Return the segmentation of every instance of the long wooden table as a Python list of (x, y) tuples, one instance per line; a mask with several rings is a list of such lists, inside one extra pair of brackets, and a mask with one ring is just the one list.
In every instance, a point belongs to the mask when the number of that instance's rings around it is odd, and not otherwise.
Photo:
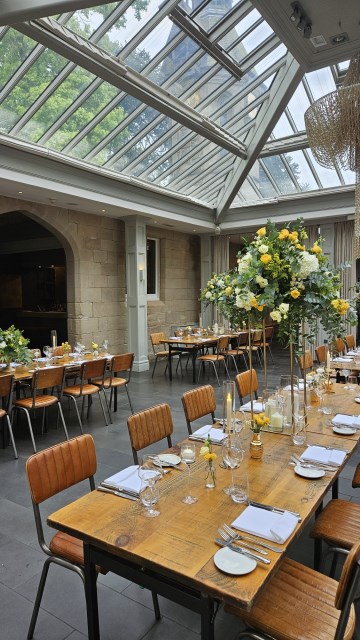
[(195, 383), (196, 361), (199, 351), (200, 351), (207, 347), (216, 345), (218, 338), (217, 336), (206, 338), (194, 335), (189, 336), (179, 337), (170, 337), (159, 341), (168, 346), (168, 362), (169, 380), (172, 381), (172, 355), (175, 353), (180, 353), (187, 352), (191, 356), (192, 362), (193, 383)]
[[(147, 520), (142, 514), (143, 507), (138, 503), (96, 491), (90, 493), (50, 515), (47, 522), (50, 526), (79, 538), (84, 542), (85, 568), (85, 584), (89, 640), (100, 639), (98, 615), (95, 564), (99, 565), (201, 614), (201, 640), (212, 640), (214, 633), (213, 621), (216, 602), (223, 601), (249, 610), (258, 594), (278, 567), (284, 555), (270, 552), (271, 566), (258, 566), (250, 575), (235, 577), (221, 573), (214, 565), (213, 557), (218, 548), (214, 541), (217, 530), (224, 522), (231, 523), (244, 509), (245, 505), (236, 504), (221, 490), (230, 483), (230, 471), (217, 467), (217, 485), (215, 489), (205, 489), (205, 463), (198, 458), (192, 469), (191, 480), (193, 492), (200, 499), (193, 505), (182, 504), (181, 498), (186, 494), (187, 474), (173, 470), (160, 481), (160, 517)], [(321, 507), (324, 496), (336, 481), (342, 468), (319, 479), (311, 480), (297, 476), (289, 464), (290, 454), (304, 450), (291, 444), (291, 438), (283, 434), (263, 433), (264, 453), (262, 460), (254, 460), (249, 457), (249, 443), (252, 435), (249, 430), (244, 436), (245, 458), (241, 469), (249, 475), (250, 499), (301, 513), (302, 519), (287, 542), (281, 546), (284, 553), (303, 530), (313, 513)], [(344, 448), (348, 454), (343, 466), (356, 449), (358, 434), (349, 437), (335, 435), (326, 423), (329, 417), (315, 412), (311, 415), (308, 433), (308, 443)], [(340, 389), (340, 411), (349, 406)], [(221, 455), (221, 448), (214, 445), (214, 450)], [(173, 451), (178, 452), (179, 448), (174, 446)]]

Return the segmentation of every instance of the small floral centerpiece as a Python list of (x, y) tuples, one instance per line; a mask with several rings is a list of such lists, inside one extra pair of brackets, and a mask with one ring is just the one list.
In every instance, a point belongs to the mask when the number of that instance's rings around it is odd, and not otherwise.
[(7, 330), (0, 329), (0, 360), (9, 366), (11, 362), (16, 362), (24, 364), (30, 364), (32, 357), (31, 351), (28, 349), (29, 339), (24, 337), (22, 332), (13, 325), (11, 325)]
[(251, 427), (251, 430), (255, 433), (259, 433), (261, 429), (263, 426), (267, 426), (270, 422), (270, 418), (266, 416), (264, 412), (260, 412), (262, 413), (254, 414), (254, 415)]
[(62, 345), (64, 355), (68, 355), (70, 352), (71, 348), (68, 342), (66, 341), (64, 342), (62, 342), (61, 347)]
[(311, 371), (307, 374), (307, 382), (309, 386), (310, 389), (314, 389), (314, 390), (325, 385), (327, 378), (324, 367), (320, 367), (315, 370)]
[(250, 455), (252, 458), (259, 459), (263, 456), (263, 444), (260, 438), (260, 431), (262, 427), (270, 423), (270, 418), (266, 416), (264, 412), (258, 414), (254, 414), (251, 423), (251, 429), (253, 432), (253, 437), (250, 443)]
[(211, 441), (209, 435), (205, 441), (204, 446), (200, 448), (200, 453), (204, 458), (207, 464), (206, 467), (206, 488), (214, 488), (216, 485), (216, 472), (215, 461), (218, 455), (212, 451), (212, 446)]
[(98, 351), (98, 344), (96, 342), (92, 342), (91, 345), (93, 353), (93, 357), (97, 357), (99, 352)]

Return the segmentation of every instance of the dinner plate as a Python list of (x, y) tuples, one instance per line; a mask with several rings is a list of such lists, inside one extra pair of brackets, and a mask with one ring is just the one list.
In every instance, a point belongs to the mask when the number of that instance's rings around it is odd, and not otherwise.
[(344, 425), (336, 425), (338, 426), (333, 426), (332, 429), (334, 432), (340, 435), (351, 435), (356, 433), (356, 429), (352, 427)]
[(305, 478), (312, 479), (317, 479), (323, 477), (325, 474), (325, 470), (322, 469), (312, 468), (303, 467), (299, 465), (297, 465), (294, 469), (295, 473)]
[(244, 575), (250, 573), (256, 568), (257, 564), (256, 560), (253, 559), (239, 553), (235, 552), (228, 548), (224, 547), (217, 551), (214, 556), (214, 562), (216, 567), (225, 573), (233, 575)]
[(360, 397), (355, 397), (354, 399), (356, 403), (360, 404)]
[(153, 463), (158, 466), (170, 466), (179, 464), (181, 462), (181, 458), (177, 455), (173, 454), (161, 454), (156, 457), (158, 458), (153, 460)]

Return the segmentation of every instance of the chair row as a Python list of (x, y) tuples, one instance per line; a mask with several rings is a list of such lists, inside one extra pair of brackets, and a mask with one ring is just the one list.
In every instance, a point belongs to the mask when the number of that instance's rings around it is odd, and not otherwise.
[[(125, 388), (132, 414), (133, 410), (128, 388), (131, 376), (134, 354), (129, 353), (113, 356), (109, 361), (105, 358), (86, 361), (81, 364), (75, 384), (69, 385), (66, 377), (68, 370), (63, 366), (38, 369), (33, 374), (28, 397), (13, 399), (15, 380), (13, 375), (0, 375), (0, 397), (3, 401), (4, 408), (0, 410), (0, 418), (6, 419), (15, 458), (18, 457), (13, 431), (13, 417), (16, 412), (23, 412), (26, 417), (34, 452), (36, 452), (36, 447), (31, 417), (37, 410), (42, 410), (42, 433), (44, 430), (47, 408), (56, 405), (58, 411), (57, 422), (60, 416), (66, 439), (69, 439), (64, 416), (61, 405), (62, 398), (67, 397), (73, 403), (78, 420), (81, 433), (83, 433), (82, 421), (86, 397), (88, 401), (88, 413), (90, 408), (90, 400), (94, 395), (98, 395), (106, 425), (112, 422), (110, 408), (114, 399), (114, 410), (117, 411), (117, 390), (121, 387)], [(80, 399), (82, 402), (81, 413), (77, 403)], [(110, 397), (109, 402), (105, 392), (110, 390)]]

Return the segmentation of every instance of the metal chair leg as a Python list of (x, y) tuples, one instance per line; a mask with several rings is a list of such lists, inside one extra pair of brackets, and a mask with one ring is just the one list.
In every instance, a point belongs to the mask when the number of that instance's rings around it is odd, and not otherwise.
[(152, 597), (154, 610), (155, 614), (155, 618), (156, 620), (160, 620), (161, 618), (160, 609), (158, 599), (156, 592), (152, 591)]
[(127, 393), (128, 399), (132, 414), (134, 414), (134, 412), (130, 397), (128, 389), (127, 384), (125, 384), (126, 391)]
[(29, 628), (27, 638), (30, 640), (32, 639), (38, 615), (41, 602), (46, 581), (51, 560), (51, 558), (47, 558), (44, 564), (37, 593), (33, 611)]
[(73, 399), (74, 404), (75, 408), (79, 423), (81, 434), (83, 434), (83, 428), (81, 419), (79, 411), (77, 406), (76, 399), (72, 396), (70, 395), (66, 397)]
[(57, 424), (58, 422), (59, 413), (62, 421), (63, 427), (65, 434), (67, 440), (69, 440), (69, 436), (67, 430), (65, 421), (60, 401), (58, 401), (58, 409)]
[(13, 433), (12, 427), (10, 419), (8, 415), (6, 415), (7, 423), (8, 423), (8, 427), (10, 438), (12, 445), (15, 459), (18, 459), (18, 455), (16, 447), (14, 438)]
[[(108, 426), (107, 416), (106, 415), (104, 406), (103, 401), (101, 397), (101, 388), (98, 393), (99, 398), (103, 414), (105, 422), (105, 425)], [(102, 390), (104, 394), (106, 393), (104, 392), (106, 391)], [(106, 398), (105, 401), (106, 403)]]
[(13, 407), (12, 412), (15, 408), (18, 410), (22, 410), (24, 411), (26, 415), (30, 433), (30, 435), (32, 442), (34, 453), (38, 452), (37, 451), (32, 427), (31, 422), (30, 416), (28, 410), (23, 407), (17, 407)]

